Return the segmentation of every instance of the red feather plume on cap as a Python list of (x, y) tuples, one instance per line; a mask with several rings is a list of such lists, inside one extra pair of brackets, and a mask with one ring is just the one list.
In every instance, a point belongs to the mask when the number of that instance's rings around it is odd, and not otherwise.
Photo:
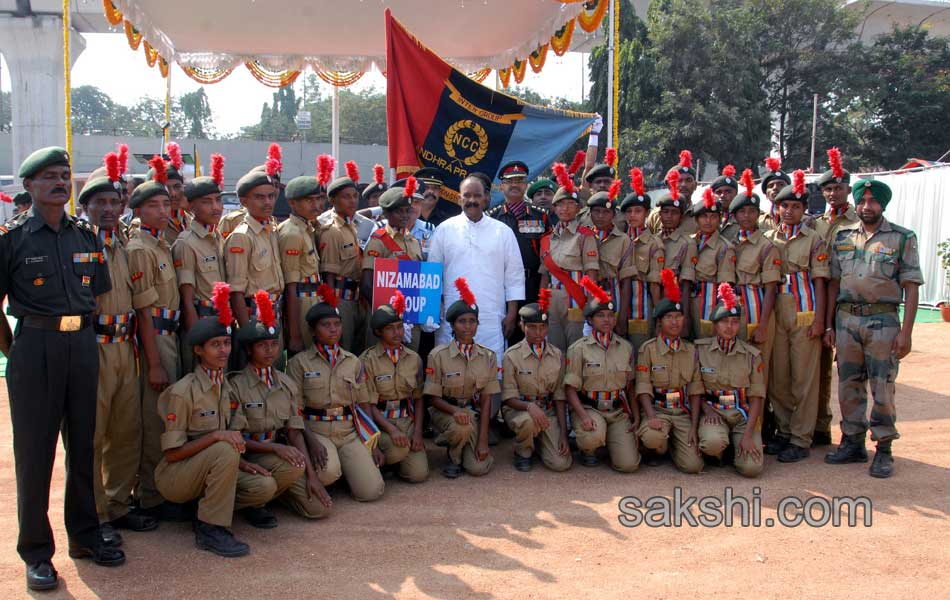
[(405, 296), (397, 289), (393, 296), (390, 300), (390, 304), (398, 316), (401, 318), (404, 314), (406, 306)]
[(608, 198), (612, 201), (616, 198), (619, 193), (622, 183), (620, 179), (614, 179), (608, 191)]
[(462, 277), (455, 279), (454, 284), (460, 295), (461, 300), (467, 305), (471, 307), (477, 306), (476, 298), (474, 294), (471, 290), (466, 279)]
[(595, 282), (585, 275), (580, 282), (582, 286), (598, 303), (603, 304), (609, 303), (611, 299), (609, 294), (599, 286)]
[(668, 186), (671, 196), (674, 201), (678, 201), (680, 197), (678, 188), (679, 178), (679, 172), (676, 170), (671, 170), (666, 177), (666, 182)]
[(265, 171), (268, 177), (272, 178), (277, 176), (281, 169), (281, 165), (280, 161), (272, 158), (268, 158), (265, 163)]
[(274, 177), (282, 172), (282, 150), (278, 143), (271, 143), (268, 149), (268, 157), (265, 163), (265, 171), (268, 177)]
[(270, 296), (265, 290), (259, 289), (254, 296), (254, 300), (257, 307), (257, 318), (258, 322), (262, 323), (265, 327), (272, 328), (276, 326), (276, 316)]
[(746, 168), (743, 172), (741, 177), (741, 181), (742, 185), (745, 189), (745, 193), (748, 198), (752, 198), (754, 193), (753, 191), (754, 187), (752, 172), (752, 169)]
[(608, 147), (605, 152), (605, 164), (611, 167), (616, 167), (618, 159), (617, 152), (616, 148)]
[(645, 195), (645, 191), (644, 178), (641, 169), (635, 167), (630, 170), (630, 184), (632, 189), (637, 195), (641, 197)]
[(107, 176), (110, 182), (115, 183), (119, 181), (121, 177), (120, 170), (120, 163), (118, 154), (114, 152), (109, 152), (104, 157), (104, 164), (106, 168)]
[(345, 168), (348, 176), (356, 185), (359, 181), (359, 172), (357, 162), (350, 160), (345, 163)]
[(167, 183), (167, 173), (166, 164), (163, 158), (155, 154), (149, 162), (150, 167), (154, 170), (154, 175), (153, 180), (163, 184)]
[(730, 311), (734, 310), (737, 304), (736, 296), (731, 284), (724, 282), (719, 284), (717, 291), (717, 295), (722, 302), (725, 308)]
[(330, 285), (323, 283), (318, 287), (317, 292), (323, 302), (334, 308), (338, 306), (339, 299)]
[(566, 189), (571, 194), (575, 194), (575, 189), (573, 181), (564, 164), (562, 163), (555, 163), (552, 168), (553, 173), (554, 173), (558, 183), (558, 185)]
[(666, 268), (661, 271), (661, 279), (664, 290), (664, 297), (675, 303), (679, 303), (681, 299), (681, 290), (676, 280), (674, 272), (670, 269)]
[(279, 161), (277, 162), (282, 162), (282, 150), (280, 145), (276, 143), (270, 143), (268, 150), (267, 157)]
[(765, 164), (767, 169), (772, 172), (778, 172), (781, 168), (781, 159), (776, 157), (765, 157)]
[(713, 192), (711, 187), (707, 187), (703, 193), (703, 204), (706, 209), (712, 210), (715, 205), (716, 200)]
[(120, 176), (124, 175), (128, 169), (129, 147), (124, 143), (118, 145), (119, 170)]
[(230, 327), (233, 320), (233, 316), (230, 304), (230, 286), (225, 282), (218, 281), (213, 285), (212, 302), (217, 314), (218, 322), (226, 327)]
[(224, 177), (223, 171), (225, 160), (221, 154), (216, 153), (211, 155), (211, 176), (219, 188), (223, 189)]
[(181, 171), (184, 165), (184, 162), (179, 144), (174, 142), (168, 142), (166, 146), (166, 152), (169, 157), (169, 160), (171, 164), (176, 170)]
[(793, 172), (793, 188), (795, 195), (799, 197), (804, 196), (806, 192), (805, 175), (804, 170), (798, 169)]
[(841, 178), (844, 174), (842, 163), (841, 152), (836, 146), (827, 150), (829, 165), (835, 178)]
[(418, 185), (416, 178), (411, 175), (407, 178), (403, 193), (404, 197), (411, 198), (415, 193), (417, 189)]
[(735, 165), (729, 164), (724, 167), (722, 171), (722, 176), (727, 177), (734, 178), (736, 173)]
[(550, 288), (544, 288), (539, 290), (538, 303), (540, 309), (542, 313), (547, 313), (549, 308), (552, 292)]
[(2, 192), (0, 192), (0, 202), (5, 203), (9, 203), (7, 204), (13, 203), (13, 198), (7, 194)]
[(381, 164), (377, 164), (373, 166), (374, 174), (374, 180), (377, 185), (382, 185), (385, 180), (385, 173), (384, 168)]
[(332, 178), (334, 165), (334, 162), (330, 156), (325, 154), (322, 154), (317, 157), (316, 169), (317, 167), (317, 178), (321, 186), (326, 187)]
[(575, 155), (567, 170), (568, 173), (572, 176), (577, 173), (580, 168), (584, 165), (586, 158), (586, 153), (582, 150), (578, 150)]
[(679, 167), (686, 168), (692, 168), (693, 164), (693, 158), (691, 152), (688, 150), (682, 150), (679, 155), (680, 160)]

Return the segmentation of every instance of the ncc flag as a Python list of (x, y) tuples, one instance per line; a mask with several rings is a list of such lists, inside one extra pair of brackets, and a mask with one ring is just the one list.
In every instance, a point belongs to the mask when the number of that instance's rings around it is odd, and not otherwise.
[(436, 167), (444, 172), (443, 197), (457, 202), (459, 182), (471, 172), (480, 171), (495, 179), (500, 166), (511, 160), (521, 160), (528, 165), (532, 179), (548, 166), (580, 136), (587, 131), (595, 118), (593, 114), (533, 106), (479, 84), (444, 61), (412, 35), (386, 9), (387, 117), (390, 166), (395, 168), (398, 177), (403, 177), (424, 166)]

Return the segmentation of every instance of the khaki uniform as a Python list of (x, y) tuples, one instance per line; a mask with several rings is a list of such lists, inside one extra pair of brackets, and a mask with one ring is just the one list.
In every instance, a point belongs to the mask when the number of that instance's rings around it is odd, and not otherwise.
[(94, 489), (97, 512), (102, 523), (120, 518), (129, 512), (129, 502), (138, 472), (142, 438), (141, 393), (133, 339), (134, 313), (132, 300), (133, 294), (126, 241), (121, 233), (100, 232), (112, 287), (110, 291), (98, 297), (95, 327), (98, 344), (99, 362), (95, 437), (94, 442)]
[(612, 335), (606, 350), (598, 343), (593, 334), (584, 337), (576, 342), (568, 349), (564, 377), (564, 385), (574, 387), (589, 417), (594, 421), (594, 429), (588, 432), (582, 428), (580, 415), (575, 415), (573, 425), (578, 447), (584, 454), (592, 454), (599, 448), (607, 446), (612, 468), (621, 472), (633, 472), (639, 468), (640, 457), (634, 432), (630, 431), (632, 421), (628, 411), (633, 411), (626, 390), (628, 385), (633, 379), (632, 365), (634, 361), (632, 346), (620, 336)]
[[(272, 499), (278, 487), (275, 478), (239, 472), (240, 454), (227, 442), (216, 442), (193, 456), (171, 463), (163, 456), (155, 471), (155, 481), (162, 495), (172, 502), (183, 503), (199, 498), (197, 516), (203, 522), (224, 527), (230, 527), (234, 510), (255, 506), (261, 506)], [(161, 436), (161, 451), (177, 448), (215, 431), (228, 429), (231, 417), (230, 390), (226, 379), (219, 385), (211, 380), (205, 370), (201, 366), (165, 390), (159, 398), (157, 415), (164, 421), (164, 432)]]
[(235, 228), (243, 221), (247, 211), (245, 207), (241, 206), (239, 208), (227, 213), (220, 218), (218, 226), (218, 231), (222, 239), (226, 239)]
[[(695, 220), (688, 211), (683, 216), (677, 232), (687, 237), (695, 234), (698, 230), (698, 226)], [(661, 207), (654, 207), (648, 216), (646, 222), (647, 227), (656, 235), (660, 235), (662, 228), (662, 222), (660, 218)], [(685, 201), (681, 197), (681, 202)]]
[[(142, 229), (136, 229), (128, 245), (129, 262), (133, 294), (132, 302), (135, 309), (147, 309), (151, 312), (156, 345), (162, 367), (166, 373), (170, 384), (176, 382), (181, 376), (177, 330), (179, 322), (179, 292), (171, 252), (165, 241), (156, 238)], [(154, 471), (162, 457), (161, 438), (164, 426), (157, 412), (158, 393), (148, 385), (149, 364), (142, 350), (141, 357), (142, 406), (142, 457), (139, 467), (139, 478), (136, 495), (142, 508), (148, 509), (156, 506), (163, 501), (155, 486)]]
[(333, 367), (315, 346), (294, 356), (288, 363), (288, 375), (303, 390), (298, 403), (306, 426), (326, 449), (328, 457), (326, 466), (320, 480), (328, 485), (343, 475), (346, 479), (353, 496), (357, 501), (372, 501), (382, 497), (385, 487), (382, 476), (374, 461), (371, 450), (361, 440), (354, 425), (355, 405), (369, 402), (362, 364), (356, 356), (341, 349)]
[[(872, 441), (886, 441), (900, 438), (896, 428), (895, 383), (898, 373), (899, 362), (891, 352), (891, 345), (901, 329), (897, 309), (903, 298), (903, 284), (924, 284), (920, 268), (916, 235), (911, 231), (883, 220), (877, 232), (869, 237), (860, 223), (838, 231), (832, 247), (831, 276), (840, 280), (836, 320), (836, 345), (839, 381), (839, 400), (842, 416), (841, 428), (844, 435), (862, 435), (870, 428)], [(869, 385), (873, 399), (869, 422), (867, 416), (867, 389)]]
[[(831, 406), (831, 393), (834, 350), (823, 345), (819, 370), (819, 403), (815, 431), (828, 433), (830, 437), (832, 417)], [(847, 227), (860, 222), (853, 206), (849, 203), (844, 213), (836, 215), (831, 209), (811, 222), (811, 226), (829, 246), (829, 252), (838, 231), (843, 227)]]
[(656, 234), (663, 244), (665, 260), (664, 267), (672, 270), (677, 277), (678, 281), (694, 281), (696, 276), (695, 271), (695, 264), (693, 260), (696, 256), (696, 248), (691, 238), (677, 230), (668, 235), (662, 233)]
[[(420, 428), (422, 415), (415, 415), (414, 401), (422, 397), (422, 359), (417, 353), (406, 347), (400, 347), (397, 364), (394, 363), (380, 343), (366, 350), (360, 357), (366, 372), (366, 384), (369, 400), (385, 418), (395, 425), (411, 442), (419, 418)], [(399, 464), (399, 474), (405, 480), (415, 483), (426, 481), (429, 472), (426, 450), (411, 451), (409, 447), (397, 447), (389, 434), (381, 429), (378, 448), (385, 454), (387, 465)]]
[(595, 238), (597, 242), (599, 263), (598, 264), (599, 285), (610, 294), (612, 298), (619, 302), (621, 286), (621, 281), (633, 276), (637, 270), (630, 257), (632, 241), (621, 229), (614, 227), (607, 233), (595, 230)]
[(635, 392), (638, 397), (644, 394), (652, 398), (655, 412), (662, 425), (660, 430), (649, 428), (647, 413), (643, 410), (638, 434), (643, 445), (661, 454), (665, 453), (672, 437), (672, 457), (677, 469), (687, 473), (699, 473), (704, 465), (697, 449), (689, 446), (689, 436), (692, 426), (688, 403), (688, 396), (702, 394), (704, 389), (700, 373), (698, 356), (694, 345), (681, 338), (679, 351), (673, 352), (660, 336), (645, 343), (641, 348), (637, 359)]
[(306, 349), (311, 348), (314, 344), (309, 325), (306, 320), (307, 311), (318, 302), (317, 289), (320, 283), (320, 260), (314, 240), (314, 229), (312, 225), (297, 215), (291, 214), (289, 218), (282, 222), (277, 228), (280, 262), (285, 285), (296, 283), (296, 291), (299, 307), (299, 315), (298, 326)]
[(462, 354), (456, 341), (433, 348), (429, 356), (423, 393), (430, 396), (439, 397), (467, 412), (472, 417), (469, 425), (460, 425), (449, 415), (430, 406), (429, 411), (434, 429), (437, 433), (436, 443), (447, 443), (449, 448), (449, 456), (453, 463), (459, 464), (471, 475), (483, 475), (488, 473), (494, 462), (491, 454), (484, 460), (479, 461), (475, 452), (478, 441), (480, 415), (477, 410), (479, 398), (483, 395), (500, 394), (501, 388), (497, 375), (497, 359), (494, 352), (476, 343), (470, 361)]
[[(361, 270), (373, 271), (376, 258), (400, 258), (381, 241), (382, 234), (388, 235), (399, 247), (403, 254), (400, 255), (402, 260), (422, 261), (422, 249), (418, 240), (409, 233), (398, 232), (388, 225), (374, 233), (366, 243), (362, 259)], [(418, 352), (421, 333), (421, 328), (417, 325), (412, 328), (412, 341), (408, 346)], [(373, 332), (368, 326), (367, 321), (365, 344), (367, 348), (376, 344), (378, 340)]]
[(540, 443), (540, 455), (544, 465), (554, 471), (565, 471), (572, 466), (572, 457), (570, 453), (565, 456), (560, 455), (558, 451), (561, 433), (558, 417), (558, 408), (563, 412), (565, 399), (563, 386), (562, 355), (559, 349), (547, 343), (540, 359), (536, 356), (528, 342), (523, 340), (506, 351), (503, 357), (502, 401), (515, 399), (538, 404), (548, 418), (549, 426), (545, 431), (538, 431), (528, 411), (516, 410), (506, 405), (502, 405), (502, 414), (508, 427), (515, 433), (515, 454), (530, 459), (535, 449), (536, 442)]
[[(179, 287), (186, 284), (192, 285), (196, 311), (198, 319), (216, 314), (213, 306), (212, 295), (214, 283), (225, 280), (225, 267), (222, 255), (222, 239), (215, 229), (210, 230), (195, 220), (191, 220), (188, 228), (180, 234), (171, 248)], [(192, 349), (186, 346), (184, 339), (186, 333), (183, 329), (181, 350), (182, 370), (187, 373), (192, 370), (194, 357)]]
[(777, 209), (774, 214), (771, 212), (762, 212), (758, 220), (758, 229), (766, 233), (774, 230), (780, 225), (781, 221), (777, 214)]
[[(586, 271), (595, 271), (599, 269), (599, 257), (597, 239), (587, 227), (580, 230), (576, 220), (566, 225), (562, 223), (555, 227), (549, 235), (549, 248), (550, 256), (554, 263), (567, 272), (572, 280), (579, 283)], [(577, 304), (565, 290), (562, 282), (552, 275), (543, 263), (543, 255), (540, 273), (549, 275), (552, 293), (549, 309), (549, 331), (548, 340), (563, 352), (583, 335), (583, 306)]]
[(364, 332), (366, 325), (366, 312), (360, 297), (360, 281), (362, 269), (362, 254), (355, 224), (346, 222), (343, 217), (334, 211), (329, 225), (323, 228), (319, 235), (319, 251), (321, 259), (320, 272), (336, 275), (336, 291), (340, 299), (338, 308), (343, 324), (343, 332), (340, 345), (349, 352), (360, 353), (364, 340)]
[[(298, 412), (296, 400), (301, 390), (288, 375), (272, 367), (262, 378), (252, 364), (239, 371), (228, 374), (232, 414), (229, 429), (242, 432), (245, 439), (272, 444), (280, 430), (303, 430), (305, 424)], [(308, 499), (307, 481), (303, 469), (294, 466), (272, 453), (259, 453), (245, 452), (244, 459), (259, 465), (270, 471), (276, 483), (275, 497), (283, 504), (302, 516), (315, 519), (327, 517), (330, 511), (315, 497)], [(269, 383), (264, 381), (269, 376)]]
[(766, 388), (768, 384), (768, 372), (775, 332), (775, 315), (774, 308), (767, 323), (761, 323), (761, 313), (765, 296), (765, 286), (771, 283), (780, 284), (782, 277), (780, 252), (765, 236), (761, 230), (757, 229), (742, 241), (734, 240), (734, 246), (736, 257), (736, 291), (743, 308), (739, 338), (747, 342), (758, 327), (765, 327), (767, 332), (766, 341), (762, 344), (753, 344), (761, 354), (761, 359), (766, 368), (763, 373)]
[(666, 257), (664, 245), (657, 236), (645, 228), (639, 234), (628, 232), (627, 236), (636, 235), (632, 238), (633, 248), (625, 261), (632, 268), (631, 279), (631, 303), (627, 328), (627, 339), (636, 351), (651, 335), (654, 323), (652, 318), (653, 300), (650, 294), (650, 284), (661, 284), (661, 270), (665, 267)]
[(826, 243), (812, 230), (801, 225), (799, 233), (790, 239), (777, 228), (765, 235), (779, 250), (782, 263), (783, 282), (778, 291), (775, 310), (776, 314), (775, 340), (771, 359), (768, 395), (780, 434), (790, 437), (792, 444), (804, 448), (810, 448), (818, 406), (819, 363), (821, 352), (821, 337), (808, 338), (807, 331), (814, 321), (816, 301), (812, 281), (819, 278), (828, 279), (830, 272)]
[(695, 276), (690, 297), (690, 322), (691, 334), (693, 338), (706, 337), (713, 334), (713, 326), (709, 319), (717, 302), (717, 285), (722, 282), (735, 283), (736, 277), (736, 258), (735, 251), (731, 243), (727, 241), (716, 231), (710, 235), (709, 240), (700, 246), (702, 234), (698, 233), (692, 237), (691, 242), (694, 249), (691, 259), (694, 266)]
[[(736, 340), (733, 348), (727, 354), (720, 346), (716, 337), (697, 340), (696, 345), (698, 351), (701, 377), (704, 385), (704, 401), (717, 413), (721, 420), (718, 425), (706, 424), (701, 418), (698, 433), (700, 451), (710, 456), (720, 457), (730, 442), (737, 449), (744, 433), (749, 426), (748, 417), (749, 404), (747, 398), (758, 397), (764, 402), (766, 391), (764, 380), (765, 365), (758, 350), (753, 346), (741, 340)], [(743, 476), (754, 477), (761, 473), (765, 458), (760, 454), (757, 458), (748, 454), (740, 456), (737, 451), (734, 462), (735, 469)], [(760, 432), (751, 423), (754, 444), (761, 449), (762, 441)]]

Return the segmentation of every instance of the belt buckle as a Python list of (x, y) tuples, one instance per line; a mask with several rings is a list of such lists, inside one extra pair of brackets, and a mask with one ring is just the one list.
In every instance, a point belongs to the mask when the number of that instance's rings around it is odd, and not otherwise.
[(400, 409), (400, 404), (401, 404), (399, 400), (390, 400), (386, 402), (386, 406), (385, 410), (388, 412), (399, 411)]
[(601, 399), (597, 400), (597, 409), (601, 411), (609, 411), (613, 409), (613, 405), (614, 401), (611, 397), (607, 399)]
[(335, 407), (333, 408), (329, 408), (325, 409), (326, 416), (331, 417), (337, 417), (342, 415), (344, 408), (342, 407)]
[(82, 320), (82, 316), (71, 315), (69, 316), (64, 316), (60, 318), (59, 331), (64, 332), (73, 332), (81, 330)]
[(681, 401), (681, 396), (680, 392), (666, 392), (665, 395), (665, 401), (668, 403), (677, 403)]
[(735, 405), (735, 394), (730, 394), (728, 395), (722, 395), (718, 397), (720, 404), (724, 404)]

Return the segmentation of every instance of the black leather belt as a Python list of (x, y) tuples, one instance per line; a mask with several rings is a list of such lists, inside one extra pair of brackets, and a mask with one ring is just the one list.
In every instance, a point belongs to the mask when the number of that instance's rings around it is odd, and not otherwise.
[(93, 316), (88, 314), (86, 315), (50, 316), (34, 315), (27, 315), (21, 319), (23, 326), (27, 327), (54, 331), (67, 332), (74, 332), (79, 331), (93, 324)]

